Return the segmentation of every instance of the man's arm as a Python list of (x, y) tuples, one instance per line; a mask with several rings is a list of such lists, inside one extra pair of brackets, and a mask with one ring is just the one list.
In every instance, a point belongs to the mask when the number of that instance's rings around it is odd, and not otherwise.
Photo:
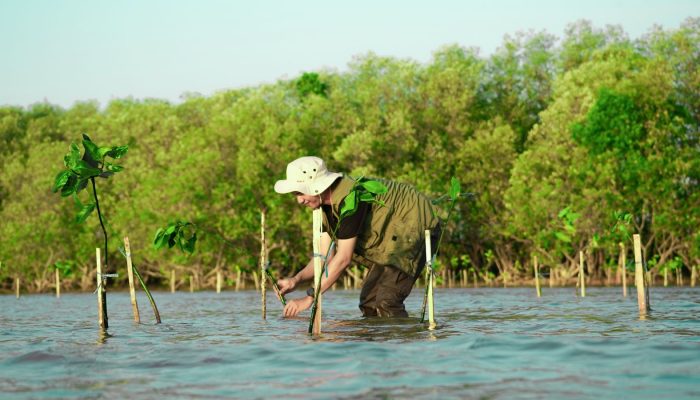
[[(299, 283), (308, 280), (312, 280), (314, 276), (314, 259), (312, 257), (305, 267), (294, 276), (290, 278), (286, 278), (278, 280), (278, 284), (281, 294), (285, 294), (294, 290)], [(321, 250), (323, 254), (326, 254), (330, 245), (330, 236), (324, 232), (321, 237)]]
[[(323, 273), (322, 278), (321, 289), (323, 293), (334, 284), (351, 261), (354, 248), (357, 238), (355, 237), (348, 239), (339, 239), (335, 251), (329, 255), (328, 267), (328, 278)], [(292, 317), (312, 306), (314, 297), (308, 296), (299, 299), (295, 299), (288, 302), (284, 309), (284, 317)], [(322, 237), (322, 246), (325, 254), (330, 244), (330, 236), (325, 232)], [(313, 278), (313, 259), (310, 264), (296, 276), (300, 276), (311, 264), (310, 280)]]

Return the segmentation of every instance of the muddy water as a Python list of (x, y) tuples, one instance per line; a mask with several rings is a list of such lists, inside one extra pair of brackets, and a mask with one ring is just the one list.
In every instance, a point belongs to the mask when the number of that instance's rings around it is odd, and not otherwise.
[[(619, 288), (588, 288), (587, 298), (576, 297), (572, 288), (544, 289), (543, 298), (534, 297), (534, 289), (438, 289), (435, 294), (439, 328), (430, 332), (414, 318), (394, 320), (362, 319), (357, 308), (358, 291), (329, 291), (324, 300), (324, 334), (315, 340), (306, 335), (307, 318), (287, 320), (279, 317), (280, 305), (270, 292), (268, 296), (268, 319), (261, 320), (258, 292), (154, 293), (164, 322), (155, 326), (146, 297), (139, 298), (143, 324), (134, 325), (127, 293), (109, 293), (109, 330), (105, 336), (96, 327), (96, 296), (89, 294), (65, 294), (59, 299), (46, 295), (25, 296), (17, 300), (12, 296), (0, 296), (0, 398), (5, 399), (108, 398), (167, 399), (270, 398), (526, 398), (588, 398), (683, 399), (700, 398), (700, 288), (651, 288), (652, 314), (640, 321), (634, 297), (622, 298)], [(422, 293), (419, 289), (406, 301), (411, 315), (418, 314)]]

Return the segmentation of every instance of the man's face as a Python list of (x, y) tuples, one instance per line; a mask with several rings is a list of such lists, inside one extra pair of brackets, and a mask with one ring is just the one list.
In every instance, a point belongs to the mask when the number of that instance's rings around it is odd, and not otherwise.
[(298, 192), (291, 193), (296, 197), (298, 204), (306, 206), (312, 209), (315, 209), (321, 206), (321, 201), (320, 196), (316, 195), (308, 195)]

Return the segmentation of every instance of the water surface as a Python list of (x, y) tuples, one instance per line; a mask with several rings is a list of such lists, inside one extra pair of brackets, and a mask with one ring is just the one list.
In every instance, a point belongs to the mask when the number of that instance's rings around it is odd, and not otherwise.
[[(49, 295), (0, 296), (0, 391), (2, 399), (113, 398), (161, 399), (277, 398), (421, 398), (458, 399), (562, 398), (573, 399), (614, 398), (657, 399), (700, 399), (700, 288), (651, 288), (652, 313), (640, 320), (634, 297), (622, 298), (620, 288), (588, 288), (586, 298), (575, 297), (574, 288), (543, 289), (543, 297), (537, 299), (532, 288), (499, 289), (436, 289), (437, 329), (430, 331), (414, 317), (394, 320), (362, 319), (357, 308), (358, 291), (329, 291), (324, 298), (324, 333), (319, 339), (307, 336), (308, 313), (297, 319), (282, 319), (280, 302), (268, 293), (268, 320), (261, 320), (259, 293), (252, 291), (238, 292), (154, 293), (164, 322), (156, 326), (146, 297), (138, 297), (143, 323), (134, 325), (127, 292), (109, 292), (108, 299), (110, 327), (106, 335), (98, 331), (95, 294), (65, 294), (59, 299)], [(418, 315), (423, 291), (416, 289), (406, 302), (411, 316)]]

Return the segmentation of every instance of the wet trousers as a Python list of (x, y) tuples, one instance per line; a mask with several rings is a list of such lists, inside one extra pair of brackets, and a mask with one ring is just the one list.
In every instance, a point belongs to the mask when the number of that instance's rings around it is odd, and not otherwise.
[[(408, 317), (404, 302), (410, 293), (415, 282), (423, 270), (423, 265), (413, 277), (394, 266), (373, 265), (363, 283), (360, 295), (360, 302), (359, 307), (364, 317)], [(431, 240), (433, 244), (433, 253), (440, 234), (440, 226), (431, 231)], [(425, 260), (425, 248), (418, 252), (419, 260)]]

